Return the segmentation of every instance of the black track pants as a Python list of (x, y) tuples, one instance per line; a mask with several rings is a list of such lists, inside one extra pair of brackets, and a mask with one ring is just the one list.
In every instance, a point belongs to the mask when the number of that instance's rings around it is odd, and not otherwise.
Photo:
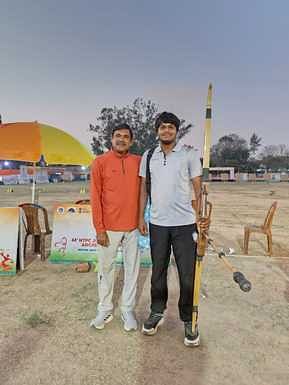
[(170, 260), (171, 248), (172, 247), (178, 271), (180, 288), (180, 295), (178, 304), (180, 317), (182, 321), (192, 321), (192, 315), (194, 278), (197, 243), (194, 241), (193, 234), (197, 232), (196, 224), (169, 227), (150, 224), (150, 241), (152, 261), (151, 294), (151, 310), (154, 312), (162, 312), (166, 309), (166, 305), (168, 297), (167, 276), (167, 271)]

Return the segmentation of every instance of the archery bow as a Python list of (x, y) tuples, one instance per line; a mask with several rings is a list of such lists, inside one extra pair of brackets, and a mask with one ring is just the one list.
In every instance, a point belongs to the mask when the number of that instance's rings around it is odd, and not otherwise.
[[(203, 258), (208, 244), (212, 247), (213, 251), (217, 254), (219, 258), (224, 264), (233, 274), (233, 279), (239, 286), (242, 291), (247, 292), (251, 290), (251, 283), (245, 278), (244, 274), (233, 267), (227, 260), (223, 251), (218, 251), (214, 245), (213, 240), (209, 238), (207, 231), (203, 230), (199, 227), (199, 233), (198, 237), (196, 261), (195, 266), (192, 317), (192, 331), (195, 336), (198, 332), (198, 312), (200, 293)], [(210, 219), (212, 210), (212, 204), (208, 200), (208, 192), (207, 188), (209, 180), (210, 152), (211, 142), (211, 131), (212, 109), (212, 84), (209, 84), (208, 90), (206, 110), (205, 121), (204, 149), (203, 152), (203, 172), (201, 194), (200, 205), (198, 214), (201, 219)]]
[[(208, 202), (207, 183), (209, 179), (209, 164), (210, 156), (211, 134), (212, 103), (212, 84), (209, 84), (208, 92), (206, 109), (205, 128), (204, 147), (203, 156), (203, 180), (201, 194), (201, 200), (199, 210), (199, 214), (201, 218), (206, 218), (210, 217), (212, 209), (212, 204)], [(201, 280), (203, 257), (204, 257), (207, 244), (207, 240), (205, 232), (199, 228), (199, 231), (197, 247), (197, 253), (195, 266), (194, 279), (193, 304), (192, 313), (192, 331), (195, 336), (198, 332), (198, 311), (200, 292)]]

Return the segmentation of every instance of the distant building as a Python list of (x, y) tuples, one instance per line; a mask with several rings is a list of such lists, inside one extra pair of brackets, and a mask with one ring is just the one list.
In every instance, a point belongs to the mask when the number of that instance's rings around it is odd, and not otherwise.
[(235, 176), (234, 167), (210, 167), (209, 170), (209, 177), (210, 181), (235, 181)]

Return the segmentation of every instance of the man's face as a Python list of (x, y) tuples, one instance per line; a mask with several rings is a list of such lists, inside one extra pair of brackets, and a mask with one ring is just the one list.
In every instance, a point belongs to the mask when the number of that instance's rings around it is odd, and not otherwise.
[(112, 144), (112, 149), (117, 152), (121, 154), (128, 152), (129, 148), (132, 146), (133, 142), (130, 133), (131, 132), (127, 129), (121, 129), (114, 132), (111, 142)]
[(170, 123), (162, 123), (159, 127), (157, 133), (159, 137), (161, 143), (166, 144), (171, 144), (175, 142), (176, 141), (177, 131), (176, 126)]

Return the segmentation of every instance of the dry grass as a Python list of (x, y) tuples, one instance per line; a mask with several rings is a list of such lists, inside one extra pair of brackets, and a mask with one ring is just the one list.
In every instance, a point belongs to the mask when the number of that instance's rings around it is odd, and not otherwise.
[[(279, 205), (273, 225), (273, 237), (274, 257), (266, 257), (265, 240), (262, 236), (255, 237), (250, 244), (249, 252), (257, 257), (238, 256), (229, 258), (252, 282), (253, 288), (250, 293), (242, 293), (233, 281), (231, 275), (211, 252), (205, 257), (200, 310), (200, 324), (202, 343), (199, 349), (188, 349), (183, 344), (183, 326), (178, 317), (177, 305), (179, 293), (177, 273), (174, 264), (169, 268), (169, 297), (166, 321), (156, 336), (145, 338), (140, 332), (126, 333), (122, 327), (119, 306), (124, 273), (120, 267), (116, 271), (114, 298), (115, 318), (103, 331), (89, 330), (89, 321), (94, 317), (97, 303), (96, 273), (78, 274), (70, 266), (54, 265), (37, 259), (22, 273), (14, 277), (0, 277), (0, 363), (1, 385), (96, 385), (100, 384), (115, 385), (179, 384), (212, 385), (241, 385), (245, 384), (264, 385), (288, 385), (289, 307), (289, 258), (276, 258), (289, 256), (288, 224), (289, 212), (289, 184), (239, 184), (211, 184), (210, 189), (210, 198), (214, 205), (211, 234), (218, 245), (233, 247), (238, 255), (242, 253), (243, 225), (248, 222), (261, 223), (273, 199), (278, 201)], [(46, 185), (47, 191), (40, 194), (40, 203), (48, 208), (51, 217), (53, 202), (74, 201), (80, 197), (80, 184)], [(141, 269), (138, 284), (136, 313), (140, 323), (147, 316), (149, 308), (150, 269)], [(1, 206), (12, 205), (29, 200), (29, 190), (16, 185), (14, 193), (7, 193), (0, 187)]]

